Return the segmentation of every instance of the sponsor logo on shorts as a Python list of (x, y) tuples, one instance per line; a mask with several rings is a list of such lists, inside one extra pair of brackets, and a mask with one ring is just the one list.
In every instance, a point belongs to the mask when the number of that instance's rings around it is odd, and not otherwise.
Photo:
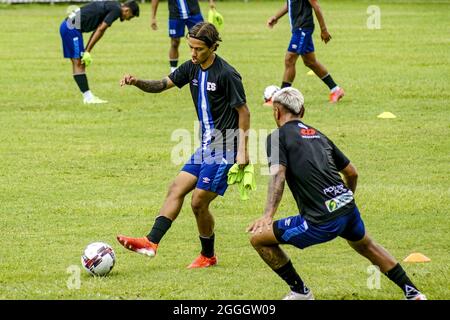
[(352, 191), (349, 191), (325, 202), (325, 204), (327, 208), (330, 213), (335, 211), (349, 203), (353, 200), (353, 195)]
[(291, 220), (291, 218), (289, 218), (285, 220), (285, 226), (290, 226)]
[(202, 181), (204, 182), (202, 183), (209, 184), (210, 183), (211, 179), (207, 177), (203, 177)]

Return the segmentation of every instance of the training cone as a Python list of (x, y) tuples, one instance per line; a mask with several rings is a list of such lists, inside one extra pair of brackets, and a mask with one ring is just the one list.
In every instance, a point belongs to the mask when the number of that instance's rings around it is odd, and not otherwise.
[(414, 263), (421, 262), (429, 262), (432, 260), (421, 253), (412, 253), (406, 257), (403, 261), (404, 262), (410, 262)]
[(312, 70), (308, 71), (306, 74), (309, 76), (311, 76), (315, 74)]
[(396, 118), (396, 117), (393, 113), (389, 112), (384, 112), (380, 114), (376, 117), (386, 119)]

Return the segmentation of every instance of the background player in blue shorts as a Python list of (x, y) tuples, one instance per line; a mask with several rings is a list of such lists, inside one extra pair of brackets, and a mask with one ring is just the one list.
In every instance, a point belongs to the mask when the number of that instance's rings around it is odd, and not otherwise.
[[(90, 53), (96, 43), (100, 40), (107, 28), (111, 26), (114, 21), (120, 18), (120, 21), (129, 20), (135, 17), (139, 16), (139, 6), (134, 0), (130, 0), (121, 5), (118, 1), (97, 1), (86, 5), (70, 14), (60, 25), (60, 33), (62, 40), (64, 57), (70, 59), (72, 63), (74, 79), (83, 95), (83, 102), (89, 104), (105, 103), (106, 101), (99, 98), (93, 95), (89, 88), (88, 82), (85, 69), (92, 61)], [(86, 46), (84, 46), (82, 33), (93, 31)]]
[(121, 85), (133, 85), (146, 92), (158, 93), (176, 86), (180, 88), (189, 84), (192, 97), (200, 124), (202, 134), (201, 145), (184, 166), (171, 185), (164, 203), (149, 234), (145, 237), (135, 238), (120, 235), (116, 238), (126, 248), (141, 254), (153, 257), (160, 241), (180, 212), (185, 196), (193, 190), (191, 206), (196, 219), (202, 248), (201, 253), (188, 267), (193, 268), (200, 268), (217, 265), (217, 258), (214, 251), (214, 219), (209, 208), (211, 202), (219, 195), (223, 195), (227, 188), (227, 174), (232, 164), (237, 163), (243, 167), (249, 160), (247, 144), (250, 121), (250, 113), (246, 104), (246, 97), (241, 78), (238, 72), (215, 52), (221, 39), (215, 25), (205, 22), (201, 22), (193, 27), (189, 32), (188, 42), (191, 49), (191, 60), (184, 63), (167, 77), (161, 80), (140, 80), (128, 74), (121, 81)]
[(288, 0), (286, 4), (273, 16), (268, 19), (267, 24), (271, 29), (278, 21), (283, 16), (288, 12), (292, 32), (292, 36), (285, 58), (285, 69), (283, 77), (282, 88), (291, 86), (296, 76), (296, 63), (300, 55), (303, 59), (304, 65), (311, 69), (330, 89), (329, 101), (332, 103), (339, 101), (344, 95), (344, 91), (336, 84), (327, 70), (316, 58), (314, 51), (315, 51), (312, 36), (314, 29), (314, 19), (312, 13), (313, 8), (321, 29), (321, 38), (326, 44), (332, 39), (327, 29), (323, 15), (317, 0)]
[[(170, 72), (173, 72), (178, 65), (180, 37), (184, 37), (186, 26), (189, 30), (196, 24), (204, 21), (200, 8), (198, 0), (168, 0), (169, 14), (169, 35), (171, 42), (169, 53)], [(159, 0), (152, 0), (151, 28), (154, 30), (158, 29), (156, 17)], [(211, 9), (215, 8), (215, 4), (214, 0), (209, 0), (209, 4)]]
[[(407, 300), (425, 300), (426, 298), (410, 280), (401, 266), (384, 248), (379, 245), (367, 234), (353, 197), (357, 183), (357, 171), (350, 161), (325, 135), (301, 121), (304, 113), (303, 97), (299, 91), (293, 88), (283, 88), (273, 96), (274, 117), (279, 129), (273, 132), (267, 139), (267, 151), (272, 177), (270, 183), (264, 216), (252, 223), (247, 230), (252, 232), (251, 243), (261, 257), (290, 287), (291, 291), (284, 299), (289, 300), (313, 300), (313, 295), (296, 272), (289, 258), (279, 245), (289, 244), (301, 249), (317, 244), (329, 241), (339, 236), (347, 240), (351, 247), (368, 259), (401, 288)], [(282, 197), (286, 180), (297, 204), (300, 214), (279, 220), (272, 221)]]

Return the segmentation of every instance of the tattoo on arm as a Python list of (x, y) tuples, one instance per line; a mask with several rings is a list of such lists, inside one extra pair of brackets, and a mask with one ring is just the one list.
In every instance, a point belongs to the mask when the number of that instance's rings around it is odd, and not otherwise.
[(167, 88), (167, 79), (165, 78), (161, 80), (137, 80), (136, 84), (134, 85), (143, 91), (151, 93), (159, 93), (163, 91)]
[(274, 212), (277, 208), (282, 198), (285, 182), (285, 174), (284, 170), (279, 169), (277, 173), (273, 176), (269, 185), (268, 192), (266, 207), (265, 212), (270, 213)]

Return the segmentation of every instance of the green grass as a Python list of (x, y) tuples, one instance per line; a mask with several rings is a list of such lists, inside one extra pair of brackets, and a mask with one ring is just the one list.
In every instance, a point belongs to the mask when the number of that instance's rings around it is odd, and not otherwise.
[[(70, 63), (63, 59), (58, 29), (66, 8), (62, 5), (0, 6), (0, 232), (0, 299), (280, 299), (288, 288), (259, 258), (248, 242), (244, 228), (263, 213), (268, 177), (257, 174), (258, 189), (247, 203), (240, 201), (236, 189), (231, 187), (225, 197), (214, 202), (213, 210), (216, 220), (216, 243), (220, 262), (216, 268), (189, 271), (184, 268), (199, 252), (198, 235), (188, 198), (179, 217), (162, 242), (157, 257), (151, 260), (124, 250), (114, 239), (117, 233), (140, 236), (148, 232), (163, 200), (168, 186), (181, 167), (170, 162), (170, 152), (176, 143), (170, 139), (173, 130), (181, 128), (193, 131), (195, 114), (188, 88), (168, 91), (160, 95), (145, 94), (134, 88), (119, 88), (118, 82), (123, 74), (129, 72), (143, 78), (159, 79), (168, 72), (167, 3), (162, 3), (159, 10), (159, 32), (150, 31), (150, 5), (143, 5), (140, 18), (124, 23), (116, 22), (92, 52), (94, 62), (87, 72), (93, 93), (111, 102), (102, 106), (85, 106), (72, 78)], [(357, 200), (370, 234), (400, 260), (412, 252), (422, 252), (433, 260), (425, 264), (403, 264), (413, 281), (432, 299), (450, 299), (449, 258), (450, 90), (449, 2), (443, 1), (323, 1), (321, 5), (333, 39), (327, 46), (320, 42), (318, 32), (314, 33), (317, 56), (346, 91), (346, 97), (336, 106), (328, 105), (326, 87), (317, 78), (306, 75), (307, 69), (299, 63), (295, 85), (305, 93), (307, 109), (305, 121), (327, 134), (352, 160), (360, 172)], [(287, 17), (272, 30), (265, 28), (265, 20), (278, 9), (282, 2), (218, 2), (218, 8), (225, 18), (222, 43), (218, 52), (242, 73), (252, 115), (252, 129), (269, 130), (274, 127), (271, 110), (260, 105), (264, 86), (281, 83), (284, 54), (290, 37)], [(402, 299), (401, 291), (382, 275), (380, 290), (368, 290), (367, 285), (369, 263), (351, 250), (342, 239), (301, 251), (290, 247), (286, 249), (301, 275), (319, 299)], [(67, 267), (80, 264), (80, 253), (92, 241), (105, 241), (114, 246), (118, 263), (108, 278), (96, 279), (82, 273), (80, 290), (69, 290)], [(381, 7), (381, 30), (367, 30), (367, 7), (373, 3)], [(297, 209), (288, 190), (276, 217), (295, 214)], [(397, 119), (383, 120), (376, 117), (385, 110), (394, 113)], [(182, 61), (189, 59), (188, 49), (184, 41), (180, 49)], [(257, 169), (264, 168), (259, 157)]]

